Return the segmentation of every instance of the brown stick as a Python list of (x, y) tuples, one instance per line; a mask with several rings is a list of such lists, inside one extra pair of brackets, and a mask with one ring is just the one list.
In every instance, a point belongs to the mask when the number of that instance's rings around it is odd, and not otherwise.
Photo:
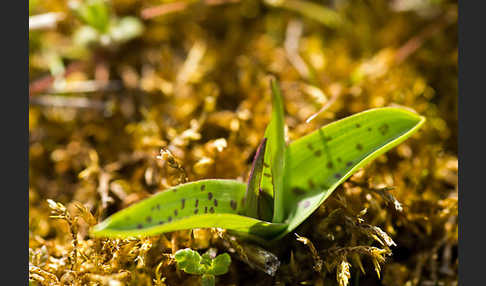
[[(184, 2), (180, 1), (182, 2), (177, 2), (169, 3), (143, 9), (141, 12), (141, 17), (146, 20), (165, 15), (185, 10), (191, 3)], [(226, 4), (229, 3), (237, 3), (241, 0), (203, 0), (202, 3), (209, 6)]]

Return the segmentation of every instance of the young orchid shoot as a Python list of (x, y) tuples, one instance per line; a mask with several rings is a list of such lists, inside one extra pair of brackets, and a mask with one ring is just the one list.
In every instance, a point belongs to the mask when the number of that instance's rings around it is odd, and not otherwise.
[(168, 189), (116, 213), (97, 225), (91, 231), (91, 235), (99, 237), (144, 237), (177, 230), (214, 227), (223, 228), (242, 237), (259, 241), (270, 241), (279, 239), (291, 232), (303, 222), (328, 198), (337, 187), (358, 170), (382, 154), (404, 141), (417, 131), (425, 123), (425, 118), (407, 109), (394, 107), (377, 108), (365, 111), (331, 123), (287, 145), (284, 139), (284, 111), (282, 99), (277, 82), (271, 81), (273, 106), (270, 123), (265, 132), (264, 137), (256, 153), (247, 185), (237, 180), (209, 179), (182, 184)]

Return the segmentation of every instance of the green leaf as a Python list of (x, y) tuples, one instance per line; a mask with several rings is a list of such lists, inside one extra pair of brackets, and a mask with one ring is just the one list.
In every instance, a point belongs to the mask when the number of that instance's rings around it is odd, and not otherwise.
[[(274, 209), (273, 222), (281, 222), (284, 220), (283, 213), (283, 177), (285, 165), (285, 148), (286, 150), (284, 134), (284, 111), (281, 93), (277, 82), (273, 80), (271, 81), (272, 95), (272, 113), (271, 120), (265, 131), (264, 137), (268, 139), (267, 146), (267, 152), (265, 152), (265, 166), (263, 171), (262, 190), (274, 198)], [(262, 204), (264, 203), (262, 196)]]
[(275, 224), (240, 215), (244, 210), (242, 203), (245, 193), (245, 184), (235, 180), (213, 179), (215, 180), (203, 180), (180, 185), (166, 190), (116, 213), (94, 227), (91, 231), (92, 235), (98, 237), (144, 237), (177, 230), (200, 228), (218, 227), (228, 229), (244, 236), (256, 236), (260, 238), (269, 238), (281, 232), (286, 226), (282, 224)]
[(218, 275), (222, 275), (228, 272), (230, 264), (231, 264), (231, 258), (229, 254), (228, 253), (224, 253), (217, 256), (217, 257), (212, 260), (211, 266), (206, 273), (209, 274)]
[(108, 31), (109, 24), (110, 20), (110, 8), (107, 3), (103, 0), (87, 0), (82, 3), (75, 7), (74, 6), (74, 11), (79, 18), (84, 22), (99, 31), (100, 33), (104, 33)]
[(178, 267), (185, 272), (189, 274), (194, 274), (199, 275), (206, 274), (207, 266), (201, 263), (202, 258), (198, 252), (188, 248), (185, 249), (181, 249), (176, 252), (174, 257), (177, 262)]
[(231, 262), (231, 258), (229, 254), (225, 253), (219, 255), (213, 259), (207, 254), (200, 255), (198, 252), (188, 248), (177, 251), (174, 257), (177, 262), (178, 267), (185, 272), (189, 274), (203, 275), (202, 280), (203, 282), (206, 276), (207, 280), (208, 279), (207, 283), (211, 283), (211, 276), (214, 285), (214, 275), (222, 275), (228, 272)]
[(351, 175), (383, 153), (402, 142), (416, 132), (425, 121), (425, 118), (405, 109), (389, 107), (369, 110), (332, 123), (291, 143), (287, 150), (287, 157), (285, 173), (285, 187), (284, 191), (286, 224), (288, 222), (288, 229), (280, 237), (293, 230), (317, 209), (334, 190)]
[(266, 142), (266, 138), (260, 143), (254, 158), (251, 169), (247, 186), (245, 202), (245, 215), (249, 217), (260, 218), (258, 213), (259, 207), (259, 193), (262, 176), (264, 155), (265, 153)]

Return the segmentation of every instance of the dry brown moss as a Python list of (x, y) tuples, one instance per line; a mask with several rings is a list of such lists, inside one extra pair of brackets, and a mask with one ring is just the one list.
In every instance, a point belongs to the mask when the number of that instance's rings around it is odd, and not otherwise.
[[(398, 104), (412, 108), (427, 117), (427, 123), (419, 133), (351, 178), (296, 231), (301, 237), (289, 236), (270, 250), (279, 255), (282, 265), (275, 279), (241, 262), (235, 253), (230, 272), (219, 279), (221, 285), (282, 284), (332, 285), (336, 283), (362, 285), (457, 285), (457, 4), (453, 1), (429, 1), (439, 3), (404, 12), (394, 11), (388, 1), (360, 2), (334, 1), (341, 16), (348, 20), (350, 25), (335, 30), (294, 12), (273, 8), (258, 1), (248, 0), (230, 4), (204, 4), (188, 6), (182, 11), (146, 20), (146, 31), (142, 37), (114, 50), (93, 49), (84, 53), (76, 52), (69, 43), (72, 32), (80, 23), (68, 16), (55, 30), (31, 32), (30, 69), (32, 98), (45, 99), (33, 102), (29, 108), (30, 154), (29, 222), (30, 278), (44, 285), (197, 285), (197, 278), (178, 271), (171, 255), (181, 248), (230, 250), (230, 244), (211, 230), (182, 231), (140, 240), (90, 239), (87, 228), (111, 213), (180, 181), (181, 171), (155, 158), (162, 148), (167, 148), (187, 174), (189, 180), (204, 178), (246, 178), (251, 157), (269, 118), (268, 73), (280, 79), (284, 95), (289, 140), (295, 139), (335, 119), (370, 108)], [(68, 71), (64, 78), (68, 83), (81, 80), (118, 81), (116, 90), (63, 95), (61, 102), (68, 104), (76, 97), (87, 98), (90, 108), (54, 108), (45, 88), (50, 56), (53, 52), (63, 58)], [(138, 15), (147, 7), (159, 5), (159, 1), (125, 1), (112, 1), (116, 13)], [(45, 1), (34, 7), (33, 13), (62, 11), (70, 15), (64, 1)], [(304, 120), (330, 102), (329, 108), (307, 125)], [(51, 218), (47, 198), (63, 204), (52, 204), (57, 219)], [(298, 50), (290, 45), (298, 39)]]

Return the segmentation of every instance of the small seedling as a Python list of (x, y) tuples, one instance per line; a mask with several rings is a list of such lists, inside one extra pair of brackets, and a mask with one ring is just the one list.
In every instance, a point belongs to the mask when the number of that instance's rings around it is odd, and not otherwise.
[(215, 276), (227, 273), (231, 262), (231, 258), (229, 254), (225, 253), (219, 255), (215, 257), (208, 251), (201, 256), (198, 252), (188, 248), (179, 250), (175, 253), (175, 259), (179, 268), (188, 274), (201, 275), (201, 284), (204, 286), (215, 286)]
[(237, 180), (210, 179), (186, 183), (170, 188), (113, 215), (93, 228), (92, 235), (102, 237), (110, 237), (149, 236), (171, 231), (195, 228), (206, 228), (213, 227), (224, 228), (242, 237), (264, 242), (279, 239), (291, 232), (311, 215), (331, 194), (336, 188), (354, 173), (379, 156), (405, 140), (418, 130), (426, 119), (407, 109), (391, 107), (368, 110), (329, 124), (287, 145), (284, 140), (284, 115), (282, 99), (277, 83), (272, 81), (272, 94), (273, 108), (270, 123), (265, 132), (264, 138), (256, 153), (247, 185)]
[(94, 44), (98, 44), (105, 47), (120, 44), (139, 36), (143, 31), (143, 25), (139, 19), (130, 16), (119, 18), (114, 15), (109, 4), (104, 0), (87, 0), (81, 3), (75, 0), (69, 2), (72, 9), (77, 18), (85, 24), (77, 30), (74, 35), (74, 41), (78, 44), (85, 46)]

